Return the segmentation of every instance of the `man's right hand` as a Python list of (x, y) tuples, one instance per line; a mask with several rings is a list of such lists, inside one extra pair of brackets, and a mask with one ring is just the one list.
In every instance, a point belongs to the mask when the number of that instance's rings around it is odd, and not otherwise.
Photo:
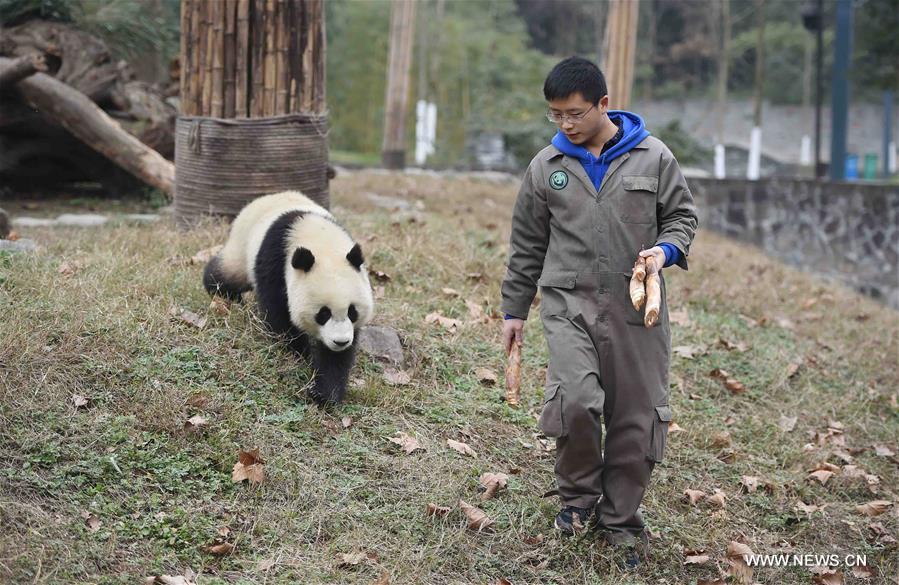
[(510, 353), (513, 340), (520, 344), (523, 342), (523, 329), (525, 321), (521, 319), (514, 318), (504, 320), (503, 325), (503, 330), (502, 334), (503, 338), (503, 345), (507, 355)]

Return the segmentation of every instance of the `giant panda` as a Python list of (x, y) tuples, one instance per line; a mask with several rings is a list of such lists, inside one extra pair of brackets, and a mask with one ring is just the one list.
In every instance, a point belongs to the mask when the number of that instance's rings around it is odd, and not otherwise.
[(361, 248), (328, 211), (297, 191), (287, 191), (257, 198), (244, 207), (233, 222), (228, 239), (220, 252), (209, 261), (204, 270), (203, 283), (209, 293), (238, 301), (245, 291), (254, 290), (261, 315), (272, 332), (285, 336), (291, 349), (310, 360), (314, 370), (310, 397), (321, 405), (339, 403), (345, 396), (348, 376), (354, 362), (359, 329), (370, 321), (374, 310), (372, 292)]

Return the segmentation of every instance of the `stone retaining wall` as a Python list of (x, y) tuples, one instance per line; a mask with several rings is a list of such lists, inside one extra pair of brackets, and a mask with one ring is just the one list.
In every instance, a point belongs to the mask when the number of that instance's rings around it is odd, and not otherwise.
[(701, 229), (708, 229), (759, 246), (768, 253), (789, 263), (838, 280), (899, 310), (899, 185), (840, 182), (821, 182), (799, 179), (744, 180), (692, 178), (688, 182), (699, 207)]

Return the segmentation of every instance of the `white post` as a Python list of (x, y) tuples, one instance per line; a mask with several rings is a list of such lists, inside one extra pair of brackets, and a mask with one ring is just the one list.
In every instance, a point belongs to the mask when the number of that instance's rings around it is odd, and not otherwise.
[(418, 100), (416, 104), (415, 157), (416, 164), (420, 166), (424, 163), (427, 155), (427, 134), (426, 117), (427, 103), (423, 100)]
[(428, 155), (435, 154), (436, 134), (437, 108), (435, 103), (429, 103), (427, 110), (428, 147)]
[(808, 135), (804, 135), (801, 140), (800, 153), (800, 164), (803, 166), (808, 166), (812, 164), (811, 155), (811, 140)]
[(753, 127), (751, 132), (750, 149), (747, 170), (747, 178), (750, 180), (758, 180), (760, 176), (761, 139), (761, 127)]
[(889, 154), (888, 159), (889, 166), (888, 167), (890, 176), (891, 175), (897, 172), (897, 145), (895, 141), (891, 141), (889, 145), (888, 150)]
[(723, 144), (716, 144), (715, 149), (714, 160), (715, 178), (720, 179), (724, 179), (726, 176), (725, 153), (725, 148)]

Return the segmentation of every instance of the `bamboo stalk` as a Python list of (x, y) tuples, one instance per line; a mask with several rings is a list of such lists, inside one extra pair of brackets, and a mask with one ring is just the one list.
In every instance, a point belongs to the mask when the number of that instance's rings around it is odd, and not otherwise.
[(190, 29), (191, 4), (190, 0), (183, 0), (180, 6), (180, 30), (182, 31), (180, 43), (179, 59), (180, 63), (180, 86), (181, 110), (183, 114), (186, 114), (185, 107), (185, 101), (189, 91), (188, 86), (191, 75), (190, 62), (190, 37), (188, 33)]
[(224, 107), (223, 118), (235, 118), (236, 86), (235, 70), (236, 48), (236, 22), (237, 0), (225, 0), (224, 37)]
[(327, 70), (325, 65), (326, 53), (326, 21), (324, 13), (324, 4), (323, 0), (314, 0), (316, 8), (315, 13), (315, 17), (311, 22), (313, 27), (315, 40), (315, 55), (314, 59), (315, 65), (314, 69), (315, 73), (313, 86), (315, 89), (314, 104), (313, 108), (315, 112), (320, 114), (325, 112), (326, 106), (326, 74)]
[(275, 62), (275, 45), (274, 47), (275, 36), (274, 32), (275, 26), (274, 20), (275, 0), (267, 0), (266, 5), (264, 24), (265, 52), (265, 58), (263, 67), (264, 99), (263, 116), (270, 116), (274, 114), (275, 104), (275, 83), (276, 79)]
[(237, 22), (236, 61), (235, 65), (236, 73), (235, 104), (235, 112), (237, 118), (249, 117), (248, 100), (248, 90), (249, 70), (248, 63), (250, 58), (249, 29), (250, 0), (238, 0), (237, 13)]
[(185, 100), (186, 113), (189, 115), (197, 115), (200, 101), (199, 97), (202, 80), (201, 55), (200, 31), (202, 27), (201, 0), (188, 0), (191, 6), (191, 29), (189, 42), (191, 47), (191, 73), (189, 81), (189, 90)]
[(313, 90), (315, 78), (313, 67), (314, 60), (313, 57), (316, 45), (316, 37), (310, 29), (315, 17), (315, 1), (311, 0), (305, 3), (304, 13), (304, 30), (305, 42), (302, 48), (301, 68), (303, 72), (302, 83), (300, 90), (300, 106), (302, 112), (309, 112), (313, 110)]
[(205, 21), (205, 36), (200, 39), (206, 48), (203, 58), (204, 79), (202, 85), (202, 92), (201, 105), (199, 113), (204, 116), (208, 116), (211, 110), (213, 79), (212, 71), (213, 67), (214, 39), (214, 30), (212, 25), (214, 21), (212, 15), (214, 9), (213, 5), (218, 3), (216, 0), (206, 2), (204, 13)]
[(287, 5), (294, 3), (287, 0), (278, 0), (277, 17), (277, 30), (278, 34), (277, 43), (277, 56), (276, 69), (277, 73), (276, 90), (276, 114), (285, 114), (289, 113), (289, 89), (290, 85), (288, 61), (289, 57), (288, 50), (290, 43)]
[(211, 94), (209, 114), (213, 117), (220, 118), (224, 115), (224, 13), (225, 4), (222, 0), (211, 1), (212, 32), (211, 69)]
[(255, 0), (252, 5), (253, 10), (251, 32), (252, 57), (250, 65), (252, 73), (251, 95), (250, 99), (251, 103), (250, 117), (262, 117), (264, 109), (263, 105), (264, 101), (263, 89), (264, 85), (263, 73), (264, 57), (264, 30), (265, 0)]
[(296, 2), (291, 1), (287, 3), (287, 13), (288, 41), (286, 48), (288, 52), (287, 67), (287, 87), (288, 91), (287, 106), (287, 112), (291, 113), (296, 112), (297, 104), (297, 79), (300, 72), (299, 63), (296, 57), (299, 53), (298, 22), (301, 12), (298, 7)]

